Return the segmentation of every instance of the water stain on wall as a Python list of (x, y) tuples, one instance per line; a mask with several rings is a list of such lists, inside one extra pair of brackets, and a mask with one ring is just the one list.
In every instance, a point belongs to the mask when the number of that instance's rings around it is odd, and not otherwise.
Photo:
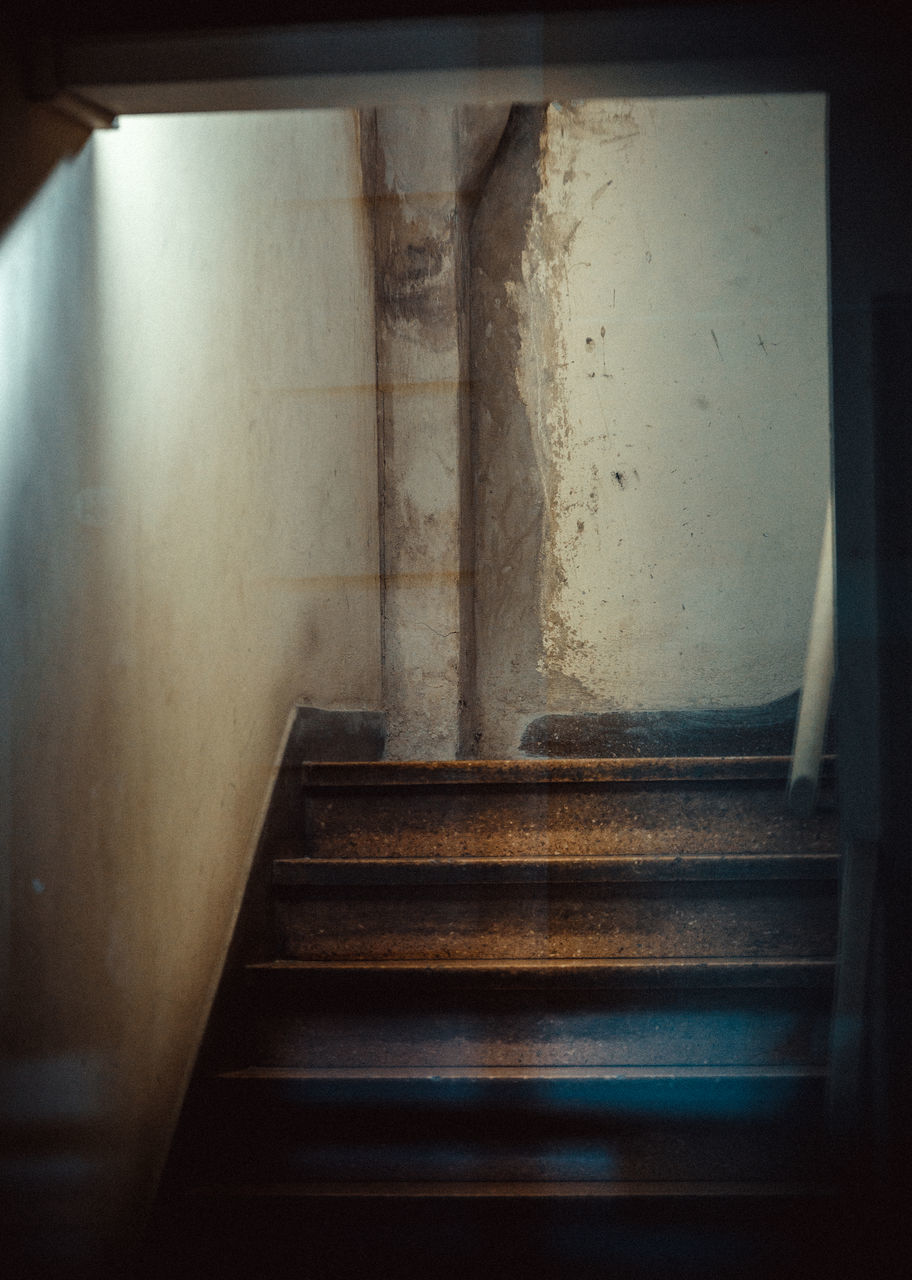
[(521, 368), (526, 289), (523, 250), (541, 180), (540, 158), (546, 108), (514, 105), (472, 226), (470, 315), (472, 448), (477, 521), (475, 539), (477, 707), (475, 729), (477, 752), (484, 757), (501, 751), (503, 717), (527, 714), (533, 703), (523, 688), (530, 672), (536, 672), (542, 650), (538, 606), (547, 513), (544, 471), (534, 445), (533, 413), (523, 400), (517, 371)]

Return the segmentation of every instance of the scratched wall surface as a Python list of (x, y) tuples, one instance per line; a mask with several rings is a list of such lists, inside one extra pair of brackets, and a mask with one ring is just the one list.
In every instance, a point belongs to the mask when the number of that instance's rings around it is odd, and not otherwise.
[(466, 674), (472, 660), (471, 583), (465, 569), (465, 540), (471, 536), (472, 517), (468, 471), (467, 356), (463, 315), (465, 302), (466, 234), (486, 166), (506, 122), (509, 107), (455, 107), (447, 106), (381, 108), (362, 117), (362, 155), (366, 189), (373, 197), (373, 240), (376, 287), (376, 356), (381, 472), (381, 559), (383, 579), (383, 703), (388, 725), (387, 754), (390, 758), (451, 758), (458, 753)]
[[(483, 755), (512, 753), (529, 712), (751, 705), (781, 696), (799, 684), (824, 511), (829, 462), (828, 340), (823, 98), (815, 95), (551, 104), (538, 133), (537, 188), (517, 200), (518, 175), (506, 156), (488, 191), (476, 261), (479, 291), (473, 316), (480, 524), (478, 537), (479, 613), (497, 617), (497, 628), (479, 627), (479, 717)], [(521, 243), (507, 284), (484, 289), (493, 236), (507, 237), (511, 222)], [(506, 391), (496, 349), (503, 340), (519, 350)]]

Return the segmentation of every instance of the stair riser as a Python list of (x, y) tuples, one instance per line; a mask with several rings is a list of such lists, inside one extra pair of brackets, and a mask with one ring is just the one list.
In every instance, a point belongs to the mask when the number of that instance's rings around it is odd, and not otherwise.
[(275, 899), (279, 953), (287, 958), (319, 960), (346, 959), (592, 958), (665, 956), (826, 957), (834, 952), (836, 928), (836, 883), (801, 880), (797, 882), (518, 886), (464, 885), (355, 888), (320, 886), (304, 890), (284, 889)]
[(700, 993), (668, 1003), (656, 992), (650, 1001), (633, 1003), (612, 992), (598, 999), (519, 992), (477, 993), (473, 1001), (452, 999), (432, 1008), (415, 1003), (377, 1002), (330, 1011), (316, 1004), (309, 1009), (264, 1011), (250, 1008), (250, 1039), (238, 1050), (237, 1065), (326, 1067), (391, 1066), (563, 1065), (567, 1066), (659, 1064), (765, 1065), (822, 1064), (826, 1056), (829, 1003), (825, 993)]
[(823, 1078), (781, 1077), (688, 1078), (674, 1077), (564, 1079), (534, 1078), (525, 1080), (472, 1076), (463, 1078), (313, 1080), (239, 1077), (213, 1080), (200, 1100), (198, 1121), (209, 1136), (206, 1161), (209, 1177), (266, 1180), (545, 1180), (718, 1179), (810, 1177), (819, 1164), (823, 1138)]
[(666, 958), (651, 957), (577, 960), (476, 960), (427, 962), (423, 960), (314, 961), (284, 960), (251, 963), (245, 972), (245, 986), (251, 998), (273, 1008), (275, 1001), (293, 1002), (300, 1009), (305, 1001), (322, 1001), (324, 1007), (339, 1008), (339, 1002), (360, 997), (369, 1000), (436, 1000), (454, 992), (506, 992), (533, 991), (550, 994), (572, 992), (627, 994), (641, 992), (682, 993), (702, 991), (832, 992), (836, 967), (832, 957), (825, 959)]
[[(682, 1280), (768, 1280), (774, 1276), (846, 1276), (845, 1252), (825, 1252), (838, 1222), (829, 1203), (818, 1198), (778, 1197), (772, 1201), (690, 1194), (671, 1198), (638, 1197), (616, 1200), (505, 1196), (458, 1198), (385, 1195), (375, 1199), (310, 1196), (303, 1187), (300, 1195), (193, 1195), (183, 1205), (173, 1267), (161, 1272), (165, 1277), (217, 1275), (223, 1280), (286, 1280), (291, 1276), (312, 1276), (321, 1280), (346, 1280), (374, 1274), (382, 1257), (384, 1273), (400, 1280), (464, 1280), (468, 1277), (521, 1276), (545, 1280), (654, 1280), (663, 1276)], [(269, 1258), (264, 1258), (263, 1239), (269, 1239)]]
[(354, 789), (313, 789), (302, 801), (301, 848), (318, 857), (435, 857), (588, 856), (613, 853), (624, 854), (755, 851), (759, 852), (826, 851), (833, 847), (835, 815), (823, 811), (803, 821), (787, 813), (783, 783), (724, 783), (546, 785), (527, 787), (390, 787), (369, 791)]

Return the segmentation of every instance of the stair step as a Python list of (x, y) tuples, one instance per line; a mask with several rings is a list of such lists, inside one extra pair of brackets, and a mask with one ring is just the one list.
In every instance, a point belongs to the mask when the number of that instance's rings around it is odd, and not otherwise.
[(804, 819), (787, 810), (784, 779), (762, 759), (742, 762), (704, 761), (705, 775), (674, 769), (679, 762), (631, 761), (565, 762), (556, 761), (448, 762), (439, 766), (424, 764), (313, 765), (306, 768), (301, 804), (299, 840), (285, 851), (288, 855), (321, 858), (554, 858), (741, 853), (794, 854), (832, 853), (835, 848), (836, 813), (825, 808)]
[(759, 959), (740, 957), (715, 958), (655, 957), (630, 959), (518, 960), (483, 959), (450, 961), (389, 960), (385, 961), (299, 961), (282, 959), (246, 965), (248, 977), (267, 981), (273, 989), (285, 983), (292, 992), (313, 984), (346, 986), (393, 985), (401, 990), (404, 982), (410, 990), (447, 987), (516, 989), (525, 987), (544, 988), (597, 989), (719, 987), (832, 987), (836, 966), (832, 959), (801, 958)]
[(549, 858), (489, 858), (333, 859), (282, 857), (273, 860), (273, 883), (278, 886), (327, 886), (500, 885), (649, 882), (654, 881), (699, 881), (836, 880), (840, 859), (833, 853), (731, 853)]
[(828, 1023), (834, 981), (838, 874), (832, 759), (825, 769), (823, 804), (811, 818), (798, 819), (786, 808), (787, 757), (315, 763), (289, 774), (288, 800), (257, 865), (244, 916), (248, 963), (226, 984), (187, 1098), (164, 1185), (172, 1223), (160, 1275), (282, 1276), (312, 1272), (325, 1280), (386, 1270), (399, 1278), (523, 1273), (532, 1279), (651, 1280), (658, 1274), (756, 1280), (783, 1273), (798, 1224), (828, 1221), (830, 1167), (825, 1108)]
[(585, 1066), (611, 1064), (822, 1064), (826, 1058), (830, 996), (827, 986), (798, 988), (655, 988), (651, 990), (548, 988), (485, 989), (381, 990), (367, 978), (365, 991), (350, 986), (327, 1000), (324, 988), (285, 983), (275, 992), (263, 980), (250, 984), (249, 1000), (242, 1007), (221, 1061), (240, 1067), (251, 1061), (270, 1066), (342, 1067), (346, 1066), (547, 1065)]
[(836, 883), (835, 879), (705, 880), (548, 881), (540, 879), (507, 884), (454, 881), (444, 876), (443, 883), (300, 884), (277, 893), (274, 904), (279, 952), (289, 958), (320, 960), (343, 959), (573, 958), (681, 956), (831, 957), (836, 947)]
[(738, 1180), (814, 1177), (824, 1148), (824, 1072), (812, 1069), (690, 1068), (661, 1070), (651, 1066), (601, 1069), (503, 1069), (288, 1071), (254, 1069), (222, 1075), (201, 1086), (197, 1117), (209, 1139), (199, 1156), (203, 1178), (254, 1174), (267, 1181), (305, 1180), (514, 1181), (663, 1179)]
[[(304, 1068), (268, 1068), (259, 1066), (216, 1073), (219, 1080), (270, 1082), (299, 1082), (304, 1086), (327, 1086), (335, 1099), (339, 1082), (352, 1082), (356, 1085), (405, 1081), (410, 1085), (437, 1087), (440, 1082), (450, 1081), (530, 1083), (552, 1081), (573, 1085), (596, 1081), (603, 1086), (617, 1085), (623, 1090), (632, 1082), (679, 1086), (680, 1082), (711, 1081), (715, 1086), (728, 1082), (819, 1081), (825, 1078), (825, 1069), (800, 1066), (760, 1067), (702, 1065), (659, 1067), (654, 1064), (622, 1066), (545, 1066), (539, 1067), (497, 1066), (394, 1067)], [(410, 1089), (403, 1097), (416, 1101), (420, 1095)], [(714, 1102), (711, 1113), (717, 1114)]]

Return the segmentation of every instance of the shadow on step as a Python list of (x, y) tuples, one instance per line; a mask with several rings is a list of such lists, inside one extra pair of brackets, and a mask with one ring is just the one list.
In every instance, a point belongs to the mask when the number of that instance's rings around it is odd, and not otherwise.
[(216, 1275), (222, 1280), (359, 1280), (383, 1275), (400, 1280), (484, 1280), (515, 1276), (533, 1280), (665, 1280), (781, 1280), (790, 1278), (844, 1280), (857, 1276), (845, 1233), (839, 1236), (840, 1218), (831, 1202), (798, 1197), (764, 1198), (641, 1195), (618, 1200), (568, 1196), (529, 1199), (503, 1195), (475, 1197), (468, 1186), (466, 1197), (309, 1197), (277, 1190), (257, 1196), (254, 1204), (239, 1198), (198, 1200), (158, 1246), (158, 1257), (149, 1259), (141, 1280), (178, 1280)]

